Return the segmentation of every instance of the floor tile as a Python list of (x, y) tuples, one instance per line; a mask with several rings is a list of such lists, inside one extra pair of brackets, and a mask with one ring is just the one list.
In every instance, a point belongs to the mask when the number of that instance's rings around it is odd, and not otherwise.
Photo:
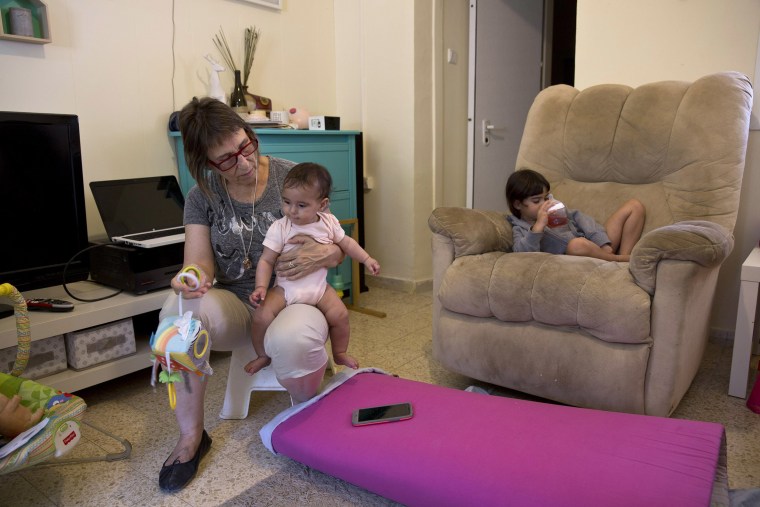
[(56, 505), (39, 488), (24, 477), (21, 471), (4, 475), (0, 481), (2, 485), (0, 488), (0, 505), (19, 507), (43, 507)]

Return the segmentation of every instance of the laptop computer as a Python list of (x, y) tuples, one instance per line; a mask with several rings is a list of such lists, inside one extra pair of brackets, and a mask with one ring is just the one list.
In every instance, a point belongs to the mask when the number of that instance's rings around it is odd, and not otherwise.
[(90, 187), (107, 234), (112, 242), (143, 248), (152, 248), (184, 241), (183, 211), (184, 207), (184, 198), (175, 176), (159, 176), (152, 177), (90, 182)]

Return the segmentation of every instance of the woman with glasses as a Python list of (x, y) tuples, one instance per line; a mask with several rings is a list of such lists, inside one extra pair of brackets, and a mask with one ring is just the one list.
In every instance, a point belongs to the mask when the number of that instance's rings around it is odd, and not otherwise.
[[(270, 224), (281, 217), (281, 192), (284, 177), (296, 163), (259, 154), (257, 137), (250, 127), (229, 107), (214, 98), (195, 98), (180, 111), (179, 122), (189, 171), (197, 183), (188, 193), (184, 209), (185, 243), (183, 268), (192, 267), (199, 273), (199, 287), (195, 290), (175, 277), (171, 282), (175, 293), (168, 298), (159, 318), (178, 314), (178, 297), (194, 301), (183, 306), (194, 305), (193, 311), (208, 332), (215, 350), (230, 350), (250, 344), (252, 309), (248, 302), (254, 286), (255, 269), (263, 249), (262, 242)], [(265, 335), (265, 347), (278, 381), (288, 390), (294, 403), (305, 401), (315, 395), (323, 377), (327, 363), (325, 347), (327, 325), (322, 313), (310, 305), (293, 305), (278, 315)], [(179, 440), (161, 469), (158, 485), (165, 491), (179, 491), (194, 477), (201, 459), (208, 451), (211, 441), (204, 428), (204, 399), (206, 383), (196, 376), (184, 374), (183, 382), (177, 384), (175, 413), (180, 431)], [(344, 257), (338, 245), (321, 245), (306, 237), (299, 237), (301, 246), (280, 256), (275, 269), (277, 274), (292, 279), (301, 278), (320, 268), (337, 266)]]

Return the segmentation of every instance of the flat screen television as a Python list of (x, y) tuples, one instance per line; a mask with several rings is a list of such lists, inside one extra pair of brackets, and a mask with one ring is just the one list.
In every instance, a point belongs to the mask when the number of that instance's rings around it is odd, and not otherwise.
[[(74, 115), (0, 111), (0, 210), (0, 227), (2, 242), (0, 249), (0, 283), (10, 283), (22, 292), (62, 284), (64, 268), (69, 260), (88, 246), (87, 230), (78, 117)], [(66, 271), (66, 283), (86, 279), (88, 275), (87, 255), (76, 257)]]

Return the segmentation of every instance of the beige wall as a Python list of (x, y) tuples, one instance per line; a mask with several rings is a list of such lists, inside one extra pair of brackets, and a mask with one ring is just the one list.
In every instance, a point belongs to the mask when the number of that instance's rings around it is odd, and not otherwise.
[[(365, 158), (365, 174), (372, 183), (372, 189), (365, 193), (365, 228), (367, 249), (382, 263), (382, 277), (393, 286), (410, 291), (429, 281), (432, 275), (430, 237), (427, 220), (435, 206), (461, 206), (465, 204), (467, 104), (468, 38), (469, 1), (460, 0), (335, 0), (336, 80), (338, 84), (337, 103), (342, 119), (347, 116), (357, 121), (350, 126), (364, 132)], [(448, 63), (447, 58), (448, 49), (456, 51), (456, 62)]]
[(356, 127), (364, 132), (365, 172), (372, 182), (372, 187), (365, 195), (365, 228), (366, 248), (381, 262), (383, 279), (397, 287), (410, 290), (431, 278), (430, 232), (427, 226), (427, 219), (433, 207), (434, 179), (441, 176), (434, 169), (442, 163), (436, 155), (436, 109), (442, 98), (437, 93), (440, 69), (436, 65), (440, 48), (442, 3), (434, 0), (335, 0), (337, 81), (341, 87), (337, 103), (358, 120)]
[(733, 0), (726, 2), (711, 0), (641, 0), (634, 2), (615, 0), (578, 0), (575, 86), (582, 89), (595, 84), (613, 82), (635, 86), (649, 82), (668, 79), (693, 80), (706, 74), (727, 70), (737, 70), (753, 78), (760, 23), (760, 3), (756, 0)]
[[(470, 1), (464, 0), (439, 0), (442, 4), (442, 19), (441, 34), (442, 42), (437, 60), (443, 68), (440, 77), (442, 112), (440, 119), (442, 138), (440, 176), (435, 180), (441, 184), (435, 200), (435, 206), (466, 206), (467, 150), (467, 139), (468, 119), (467, 115), (469, 22)], [(456, 59), (453, 63), (448, 61), (448, 49), (454, 50)]]
[(341, 128), (349, 130), (362, 130), (363, 102), (362, 83), (364, 82), (363, 57), (361, 42), (362, 25), (361, 8), (361, 3), (354, 0), (334, 0), (335, 32), (336, 86), (336, 113), (341, 119)]
[[(336, 69), (333, 0), (287, 0), (282, 11), (234, 0), (176, 1), (174, 9), (175, 36), (172, 44), (172, 1), (134, 0), (127, 2), (105, 2), (101, 0), (46, 0), (53, 42), (46, 45), (36, 45), (0, 40), (0, 110), (71, 113), (79, 115), (85, 181), (176, 173), (176, 164), (166, 129), (169, 115), (194, 96), (207, 94), (208, 65), (202, 56), (208, 53), (222, 61), (211, 40), (222, 26), (232, 47), (242, 57), (242, 38), (244, 27), (256, 25), (262, 33), (249, 83), (251, 91), (272, 98), (275, 108), (303, 106), (313, 114), (336, 114)], [(89, 235), (103, 235), (102, 225), (88, 188), (86, 192)], [(234, 80), (230, 71), (221, 75), (222, 85), (229, 91)], [(172, 50), (175, 56), (176, 69), (172, 78)]]
[[(366, 248), (381, 261), (384, 276), (399, 279), (409, 278), (414, 262), (412, 232), (413, 228), (414, 170), (414, 4), (402, 0), (362, 1), (362, 30), (361, 45), (364, 51), (363, 128), (365, 136), (366, 171), (374, 177), (374, 189), (365, 195)], [(378, 19), (384, 19), (386, 23), (378, 23)]]
[[(760, 31), (760, 3), (756, 0), (733, 0), (727, 3), (710, 0), (640, 0), (636, 2), (617, 0), (578, 0), (576, 59), (576, 87), (582, 88), (601, 83), (622, 83), (634, 86), (648, 82), (673, 79), (689, 81), (710, 73), (731, 70), (742, 72), (754, 80), (757, 48)], [(738, 222), (734, 231), (736, 242), (734, 250), (722, 268), (713, 311), (712, 327), (719, 332), (731, 333), (734, 329), (738, 296), (741, 264), (760, 238), (760, 167), (760, 133), (753, 131), (750, 136)]]

